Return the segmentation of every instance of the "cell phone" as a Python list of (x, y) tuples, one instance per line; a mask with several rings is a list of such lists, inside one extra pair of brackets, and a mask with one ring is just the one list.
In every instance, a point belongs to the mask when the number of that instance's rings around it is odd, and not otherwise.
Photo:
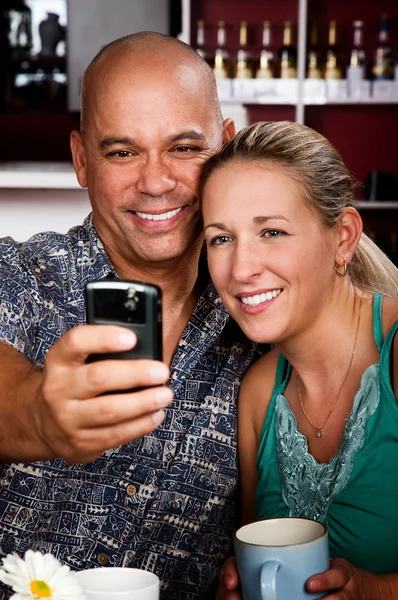
[(137, 343), (135, 347), (128, 351), (112, 353), (103, 353), (93, 354), (88, 357), (87, 362), (91, 362), (99, 360), (120, 359), (145, 359), (162, 360), (162, 300), (160, 287), (145, 282), (106, 278), (88, 282), (85, 287), (86, 313), (87, 324), (112, 325), (122, 326), (134, 331), (137, 337)]

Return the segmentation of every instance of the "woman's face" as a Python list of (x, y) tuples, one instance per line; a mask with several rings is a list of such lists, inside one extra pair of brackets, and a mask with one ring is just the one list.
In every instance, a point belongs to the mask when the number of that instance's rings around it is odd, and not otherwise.
[(203, 213), (210, 274), (225, 306), (249, 338), (259, 342), (279, 342), (299, 334), (311, 326), (330, 299), (336, 277), (334, 270), (337, 242), (335, 230), (322, 227), (317, 216), (300, 195), (300, 189), (296, 182), (286, 174), (288, 170), (271, 164), (233, 161), (213, 172), (206, 185), (203, 196)]

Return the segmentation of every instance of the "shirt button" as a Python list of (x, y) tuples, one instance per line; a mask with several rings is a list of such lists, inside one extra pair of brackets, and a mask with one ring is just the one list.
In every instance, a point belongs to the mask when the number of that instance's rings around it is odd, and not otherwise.
[(97, 559), (99, 564), (103, 566), (107, 564), (109, 562), (109, 558), (107, 554), (105, 553), (100, 553)]
[(136, 494), (137, 490), (135, 485), (131, 484), (129, 484), (126, 489), (126, 492), (128, 496), (132, 496)]

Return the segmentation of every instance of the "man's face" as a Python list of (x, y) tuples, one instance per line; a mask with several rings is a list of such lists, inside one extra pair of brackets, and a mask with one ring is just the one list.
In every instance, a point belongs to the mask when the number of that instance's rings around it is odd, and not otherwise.
[(163, 263), (185, 255), (201, 238), (201, 221), (197, 195), (198, 179), (204, 162), (222, 146), (222, 132), (211, 103), (200, 92), (201, 85), (192, 68), (182, 66), (177, 73), (156, 68), (152, 70), (119, 68), (106, 77), (94, 100), (84, 141), (85, 147), (87, 185), (92, 205), (95, 226), (108, 252), (135, 264), (146, 263)]

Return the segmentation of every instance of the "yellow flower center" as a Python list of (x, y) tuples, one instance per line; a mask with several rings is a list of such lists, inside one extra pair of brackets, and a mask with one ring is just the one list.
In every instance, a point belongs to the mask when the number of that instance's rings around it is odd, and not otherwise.
[(33, 595), (35, 599), (47, 598), (51, 598), (52, 596), (52, 592), (50, 588), (45, 581), (39, 580), (33, 580), (30, 584), (30, 588)]

